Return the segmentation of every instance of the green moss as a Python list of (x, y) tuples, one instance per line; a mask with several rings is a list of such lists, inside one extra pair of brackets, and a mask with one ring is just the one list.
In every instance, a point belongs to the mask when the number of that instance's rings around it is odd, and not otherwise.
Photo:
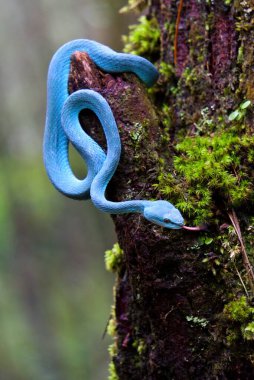
[(116, 333), (116, 322), (115, 311), (114, 306), (112, 306), (111, 311), (111, 315), (108, 323), (107, 330), (107, 334), (112, 337), (115, 337)]
[(198, 72), (197, 73), (198, 68), (195, 68), (187, 67), (184, 71), (182, 75), (182, 79), (184, 80), (186, 85), (190, 88), (194, 87), (193, 86), (197, 81), (199, 77)]
[(109, 364), (109, 373), (108, 380), (119, 380), (119, 378), (116, 372), (115, 364), (114, 364), (112, 360)]
[(230, 346), (236, 343), (241, 338), (241, 334), (240, 336), (239, 331), (232, 329), (228, 328), (226, 332), (226, 341), (229, 346)]
[[(107, 330), (107, 334), (112, 337), (114, 341), (110, 346), (109, 344), (108, 350), (110, 358), (110, 361), (108, 369), (109, 373), (108, 380), (118, 380), (118, 376), (116, 372), (115, 363), (114, 365), (113, 358), (117, 355), (117, 351), (116, 332), (116, 323), (115, 306), (111, 306), (111, 314), (110, 319), (108, 323)], [(114, 292), (115, 294), (115, 289)]]
[(107, 270), (112, 272), (116, 272), (119, 271), (122, 265), (123, 259), (123, 251), (120, 247), (118, 243), (115, 243), (112, 249), (110, 250), (105, 251), (105, 265)]
[(175, 69), (174, 69), (173, 65), (166, 63), (162, 61), (160, 64), (159, 71), (161, 75), (162, 75), (164, 80), (170, 80), (175, 73)]
[(226, 305), (225, 305), (224, 309), (224, 313), (228, 319), (229, 319), (236, 322), (245, 322), (254, 312), (254, 308), (249, 306), (247, 299), (245, 296), (241, 296), (239, 299), (232, 301)]
[[(164, 132), (161, 136), (161, 141), (162, 145), (163, 143), (168, 144), (170, 141), (170, 130), (172, 126), (171, 110), (168, 104), (163, 104), (160, 116), (160, 119), (163, 126), (163, 130)], [(162, 163), (164, 162), (162, 158)]]
[(246, 201), (251, 198), (252, 192), (252, 188), (247, 171), (242, 170), (243, 161), (248, 160), (246, 156), (246, 148), (251, 146), (253, 151), (254, 143), (252, 136), (247, 136), (243, 137), (235, 136), (228, 132), (221, 132), (212, 136), (188, 137), (176, 147), (180, 155), (174, 159), (174, 166), (179, 173), (184, 176), (186, 182), (191, 185), (200, 184), (199, 192), (196, 196), (201, 195), (198, 206), (211, 206), (212, 197), (214, 192), (220, 193), (232, 206), (237, 206), (242, 200)]
[(110, 355), (110, 360), (108, 368), (108, 374), (109, 372), (108, 380), (119, 380), (119, 378), (116, 372), (115, 363), (114, 365), (113, 359), (117, 354), (117, 347), (116, 342), (114, 342), (108, 347), (109, 357)]
[(238, 64), (242, 64), (244, 60), (244, 49), (243, 45), (241, 45), (238, 50), (237, 61)]
[(222, 117), (217, 119), (217, 124), (210, 115), (208, 109), (201, 110), (200, 118), (195, 125), (196, 129), (192, 136), (178, 136), (179, 141), (175, 148), (176, 152), (173, 161), (173, 170), (169, 173), (166, 169), (164, 162), (161, 162), (161, 171), (158, 177), (158, 181), (155, 185), (163, 195), (168, 197), (188, 218), (196, 223), (208, 221), (213, 217), (217, 198), (228, 208), (237, 207), (247, 204), (253, 204), (254, 198), (251, 164), (254, 160), (254, 140), (252, 134), (247, 131), (244, 121), (250, 102), (247, 100), (242, 102), (238, 108), (232, 112), (226, 120)]
[(138, 19), (139, 23), (129, 27), (130, 31), (128, 36), (123, 36), (123, 41), (125, 46), (124, 49), (125, 52), (148, 57), (159, 51), (159, 47), (160, 31), (158, 23), (155, 17), (149, 20), (144, 16), (142, 16)]
[(254, 319), (253, 321), (254, 313), (254, 307), (250, 306), (246, 297), (242, 295), (241, 297), (228, 303), (224, 308), (223, 312), (224, 316), (228, 322), (227, 325), (227, 340), (228, 344), (232, 344), (242, 338), (246, 340), (254, 340)]
[(139, 355), (142, 355), (146, 349), (146, 344), (144, 340), (145, 339), (136, 339), (133, 343), (132, 345), (137, 351)]

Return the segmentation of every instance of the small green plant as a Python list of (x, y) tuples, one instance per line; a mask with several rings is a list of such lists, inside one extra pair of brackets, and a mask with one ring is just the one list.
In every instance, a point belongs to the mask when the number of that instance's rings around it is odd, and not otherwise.
[(199, 326), (203, 328), (204, 328), (208, 325), (209, 321), (205, 318), (201, 318), (192, 316), (186, 316), (186, 320), (192, 324), (193, 325)]
[(135, 143), (135, 147), (138, 148), (140, 142), (144, 136), (145, 132), (143, 127), (142, 124), (138, 123), (135, 123), (130, 133), (130, 137), (133, 141)]
[(211, 111), (207, 106), (200, 111), (201, 116), (197, 123), (195, 123), (196, 130), (196, 134), (198, 135), (202, 134), (203, 131), (206, 131), (214, 128), (214, 122), (211, 116)]
[(246, 325), (246, 326), (242, 328), (242, 334), (244, 338), (244, 339), (249, 340), (254, 340), (254, 321), (251, 322)]
[(219, 256), (213, 253), (214, 252), (210, 252), (205, 254), (206, 257), (201, 261), (204, 263), (206, 263), (207, 267), (207, 269), (211, 271), (215, 277), (217, 273), (219, 267), (220, 269), (221, 263)]
[(240, 121), (245, 117), (247, 109), (251, 104), (251, 101), (249, 100), (245, 100), (247, 101), (242, 102), (238, 108), (229, 115), (229, 121), (231, 121), (235, 120)]

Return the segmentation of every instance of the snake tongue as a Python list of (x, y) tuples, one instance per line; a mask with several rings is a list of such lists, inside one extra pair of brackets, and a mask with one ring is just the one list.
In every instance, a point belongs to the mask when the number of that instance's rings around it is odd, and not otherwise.
[(185, 225), (181, 227), (183, 228), (183, 229), (191, 231), (203, 231), (207, 229), (207, 227), (208, 226), (204, 225), (193, 227), (187, 226)]

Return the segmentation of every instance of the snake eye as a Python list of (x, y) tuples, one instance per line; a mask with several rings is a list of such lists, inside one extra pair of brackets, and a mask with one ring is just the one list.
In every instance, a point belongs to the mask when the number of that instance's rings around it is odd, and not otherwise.
[(163, 221), (165, 223), (170, 223), (171, 222), (170, 219), (165, 218)]

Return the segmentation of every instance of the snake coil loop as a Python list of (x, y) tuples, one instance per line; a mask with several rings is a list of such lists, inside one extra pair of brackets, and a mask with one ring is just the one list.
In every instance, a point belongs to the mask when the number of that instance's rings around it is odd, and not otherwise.
[[(166, 228), (179, 229), (183, 227), (184, 221), (179, 211), (169, 201), (159, 200), (155, 201), (139, 200), (116, 202), (108, 201), (105, 197), (106, 188), (118, 165), (121, 152), (121, 142), (114, 116), (108, 103), (99, 93), (91, 90), (80, 90), (69, 96), (67, 89), (71, 55), (76, 51), (86, 52), (98, 67), (104, 71), (113, 73), (132, 72), (138, 76), (147, 86), (152, 86), (158, 78), (158, 73), (155, 67), (144, 58), (130, 54), (118, 53), (103, 45), (94, 41), (80, 39), (72, 41), (62, 46), (54, 55), (49, 66), (47, 86), (47, 110), (43, 149), (45, 167), (50, 180), (60, 192), (71, 198), (84, 199), (90, 198), (96, 207), (102, 211), (113, 214), (117, 214), (137, 212), (142, 214), (148, 220)], [(84, 132), (79, 123), (78, 114), (83, 109), (90, 109), (97, 115), (105, 134), (107, 142), (107, 156), (99, 145), (88, 135)], [(70, 165), (68, 155), (68, 142), (72, 143), (86, 163), (88, 171), (86, 178), (81, 180), (75, 177)]]

